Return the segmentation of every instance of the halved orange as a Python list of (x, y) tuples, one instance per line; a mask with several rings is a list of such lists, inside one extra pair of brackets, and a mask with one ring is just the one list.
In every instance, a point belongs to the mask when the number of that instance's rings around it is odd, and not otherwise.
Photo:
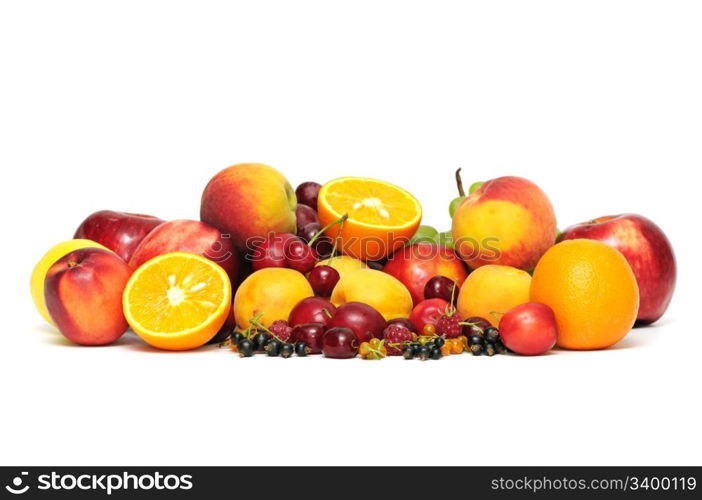
[(185, 350), (197, 348), (212, 339), (225, 322), (230, 311), (232, 300), (231, 284), (225, 271), (218, 264), (198, 255), (181, 252), (175, 252), (158, 256), (146, 262), (135, 271), (128, 282), (123, 294), (123, 305), (125, 317), (135, 333), (153, 347), (170, 350)]
[[(409, 241), (416, 231), (422, 219), (422, 208), (418, 201), (408, 192), (390, 183), (370, 178), (344, 177), (326, 183), (320, 190), (318, 200), (318, 211), (321, 225), (325, 226), (347, 214), (348, 218), (344, 223), (339, 240), (342, 252), (362, 260), (378, 260), (386, 257)], [(339, 234), (340, 225), (335, 224), (325, 232), (329, 237), (334, 238)]]

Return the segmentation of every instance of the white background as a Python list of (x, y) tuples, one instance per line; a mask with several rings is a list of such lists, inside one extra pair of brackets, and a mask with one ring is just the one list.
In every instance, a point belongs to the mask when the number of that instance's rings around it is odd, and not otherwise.
[[(278, 2), (3, 2), (0, 11), (0, 161), (3, 220), (0, 361), (0, 464), (585, 464), (701, 464), (699, 280), (699, 187), (702, 127), (702, 12), (698, 2), (467, 2), (430, 1)], [(69, 238), (83, 217), (98, 209), (136, 211), (168, 218), (198, 218), (201, 189), (220, 168), (244, 161), (266, 162), (282, 171), (294, 185), (307, 180), (325, 181), (344, 175), (373, 176), (397, 183), (417, 195), (425, 209), (425, 222), (448, 230), (447, 204), (454, 195), (452, 170), (463, 165), (466, 182), (511, 174), (531, 178), (550, 195), (561, 227), (602, 215), (637, 211), (663, 226), (678, 252), (679, 285), (668, 314), (654, 327), (634, 331), (613, 349), (600, 352), (559, 352), (538, 358), (457, 356), (437, 362), (240, 358), (216, 347), (180, 354), (151, 351), (130, 333), (111, 348), (74, 348), (43, 323), (31, 304), (28, 283), (33, 263), (54, 243)]]

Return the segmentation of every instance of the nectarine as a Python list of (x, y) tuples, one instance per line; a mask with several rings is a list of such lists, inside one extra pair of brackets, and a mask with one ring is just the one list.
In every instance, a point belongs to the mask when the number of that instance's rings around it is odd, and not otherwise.
[(122, 307), (122, 293), (131, 275), (131, 268), (119, 257), (110, 251), (96, 248), (85, 248), (67, 254), (52, 265), (48, 270), (45, 282), (45, 298), (47, 309), (60, 332), (75, 343), (83, 345), (102, 345), (111, 343), (121, 336), (128, 328)]

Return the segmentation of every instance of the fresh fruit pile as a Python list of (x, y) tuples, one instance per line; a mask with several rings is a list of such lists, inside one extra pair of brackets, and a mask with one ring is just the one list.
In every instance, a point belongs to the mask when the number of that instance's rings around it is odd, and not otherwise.
[(379, 360), (401, 356), (406, 359), (435, 360), (466, 353), (491, 357), (496, 354), (541, 355), (555, 348), (582, 350), (606, 348), (621, 340), (636, 323), (649, 324), (662, 317), (672, 297), (677, 268), (670, 243), (658, 225), (639, 215), (601, 217), (558, 233), (553, 207), (543, 191), (532, 182), (516, 176), (473, 183), (465, 193), (459, 169), (454, 175), (460, 196), (450, 201), (451, 230), (442, 232), (421, 223), (422, 207), (410, 193), (388, 182), (367, 178), (345, 177), (322, 184), (304, 181), (295, 190), (280, 172), (263, 164), (238, 164), (225, 169), (210, 179), (201, 197), (200, 220), (163, 220), (153, 216), (103, 210), (86, 217), (71, 239), (52, 247), (37, 264), (31, 276), (32, 297), (40, 314), (69, 340), (82, 345), (110, 345), (130, 327), (147, 345), (166, 350), (189, 350), (211, 343), (229, 346), (242, 357), (261, 356), (287, 358), (321, 354), (326, 358)]

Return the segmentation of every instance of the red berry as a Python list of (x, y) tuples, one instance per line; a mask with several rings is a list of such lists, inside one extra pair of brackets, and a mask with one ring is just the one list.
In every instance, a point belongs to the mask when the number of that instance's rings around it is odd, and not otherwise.
[(453, 314), (445, 314), (440, 317), (435, 326), (435, 330), (436, 334), (448, 338), (455, 338), (459, 336), (463, 333), (463, 325), (460, 324), (462, 319), (454, 312)]
[(284, 342), (288, 342), (292, 335), (292, 327), (290, 327), (287, 321), (283, 320), (275, 320), (268, 328), (277, 338)]
[(340, 278), (340, 276), (337, 270), (330, 266), (321, 265), (314, 268), (308, 275), (308, 280), (316, 295), (324, 297), (330, 297), (333, 290)]
[(323, 335), (325, 331), (325, 326), (320, 323), (302, 323), (304, 324), (299, 324), (293, 328), (292, 337), (292, 342), (304, 342), (310, 350), (309, 354), (319, 354), (322, 352), (323, 340)]
[(318, 258), (317, 252), (303, 241), (296, 237), (295, 240), (290, 240), (287, 244), (285, 250), (285, 254), (287, 266), (304, 274), (312, 270), (317, 262)]
[(422, 301), (415, 306), (411, 313), (409, 318), (415, 326), (418, 331), (423, 331), (425, 325), (429, 324), (434, 326), (450, 305), (447, 301), (439, 298), (434, 298)]
[(337, 327), (328, 329), (324, 334), (322, 340), (323, 345), (322, 350), (324, 356), (332, 358), (351, 358), (355, 357), (358, 351), (359, 343), (354, 333), (351, 329), (344, 327)]
[(385, 341), (385, 345), (387, 348), (387, 354), (393, 356), (402, 354), (402, 349), (406, 343), (413, 341), (413, 333), (407, 328), (398, 324), (392, 324), (387, 326), (383, 332), (383, 337)]

